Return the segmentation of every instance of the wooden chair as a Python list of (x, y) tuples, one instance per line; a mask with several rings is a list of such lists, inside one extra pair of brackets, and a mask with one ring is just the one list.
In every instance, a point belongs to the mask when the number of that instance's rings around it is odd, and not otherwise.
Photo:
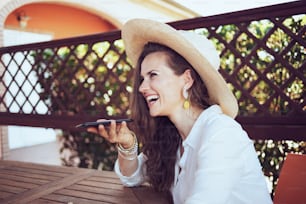
[(306, 155), (288, 154), (285, 160), (281, 170), (278, 182), (276, 187), (274, 199), (274, 204), (306, 204)]

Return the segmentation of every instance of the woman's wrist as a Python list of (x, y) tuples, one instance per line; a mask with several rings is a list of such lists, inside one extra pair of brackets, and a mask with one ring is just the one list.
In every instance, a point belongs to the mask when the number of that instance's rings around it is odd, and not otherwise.
[(133, 135), (135, 135), (132, 131), (131, 134), (132, 135), (131, 139), (129, 139), (127, 143), (124, 144), (122, 143), (117, 144), (119, 145), (124, 149), (129, 149), (133, 148), (133, 147), (135, 144), (135, 136)]
[(133, 137), (133, 141), (132, 145), (128, 145), (128, 147), (124, 146), (120, 144), (117, 144), (118, 155), (119, 155), (124, 159), (128, 160), (132, 160), (136, 158), (137, 157), (138, 147), (138, 143), (137, 138), (134, 132), (131, 131), (131, 133)]

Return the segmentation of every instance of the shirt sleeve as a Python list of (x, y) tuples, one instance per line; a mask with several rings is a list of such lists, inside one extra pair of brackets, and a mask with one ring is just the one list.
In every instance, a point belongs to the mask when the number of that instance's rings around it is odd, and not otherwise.
[[(248, 137), (245, 131), (242, 130), (241, 126), (237, 123), (225, 120), (220, 129), (220, 123), (218, 123), (216, 128), (210, 128), (210, 130), (207, 134), (211, 135), (201, 142), (197, 158), (197, 169), (195, 173), (195, 182), (192, 188), (190, 195), (186, 200), (186, 204), (206, 203), (215, 204), (224, 203), (255, 203), (250, 198), (254, 197), (255, 200), (261, 200), (255, 197), (262, 196), (262, 190), (249, 192), (257, 188), (259, 189), (264, 187), (263, 179), (259, 173), (249, 174), (255, 178), (250, 179), (246, 179), (245, 183), (249, 182), (255, 182), (250, 186), (256, 186), (255, 188), (242, 190), (246, 195), (240, 195), (239, 189), (244, 186), (243, 179), (246, 177), (248, 169), (254, 169), (250, 171), (261, 172), (261, 168), (252, 142)], [(263, 197), (260, 203), (271, 203), (270, 200)], [(245, 165), (251, 165), (246, 168)], [(236, 201), (232, 200), (237, 197)], [(217, 124), (210, 124), (213, 126)], [(234, 196), (231, 194), (237, 194)], [(246, 187), (249, 183), (245, 185)]]
[(116, 160), (114, 170), (117, 175), (121, 181), (123, 185), (129, 187), (138, 186), (142, 184), (146, 181), (146, 176), (145, 161), (147, 160), (144, 154), (142, 153), (141, 153), (137, 156), (138, 162), (138, 166), (136, 170), (132, 175), (127, 177), (127, 176), (122, 175), (121, 171), (120, 171), (118, 159)]

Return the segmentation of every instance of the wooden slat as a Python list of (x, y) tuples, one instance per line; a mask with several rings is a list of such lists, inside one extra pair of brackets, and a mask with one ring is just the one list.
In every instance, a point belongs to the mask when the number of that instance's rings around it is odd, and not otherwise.
[(19, 176), (7, 174), (2, 174), (2, 171), (0, 174), (0, 179), (7, 179), (12, 181), (16, 181), (24, 183), (28, 183), (39, 185), (45, 184), (49, 182), (49, 180), (40, 179), (28, 178), (23, 176)]
[(6, 170), (16, 172), (16, 174), (20, 174), (20, 173), (24, 175), (24, 176), (28, 176), (30, 177), (35, 174), (39, 177), (50, 176), (50, 178), (61, 178), (66, 176), (70, 174), (68, 173), (62, 172), (58, 172), (49, 170), (39, 169), (33, 169), (21, 167), (15, 166), (13, 167), (9, 167), (4, 169)]
[(49, 174), (50, 175), (46, 175), (34, 173), (29, 173), (25, 174), (25, 172), (15, 171), (14, 169), (14, 171), (7, 169), (2, 170), (4, 169), (0, 170), (0, 176), (3, 172), (3, 174), (8, 175), (22, 176), (28, 178), (35, 179), (48, 180), (50, 181), (55, 180), (61, 177), (58, 176), (54, 176)]
[(29, 189), (35, 188), (40, 186), (39, 185), (30, 183), (26, 183), (18, 181), (10, 180), (11, 179), (0, 178), (0, 184), (3, 184), (14, 187), (19, 187)]
[[(70, 203), (77, 204), (81, 203), (92, 204), (109, 204), (109, 202), (101, 201), (90, 200), (86, 199), (73, 197), (69, 196), (61, 195), (60, 196), (55, 194), (51, 194), (43, 197), (44, 200), (47, 200), (51, 202), (51, 201), (61, 203), (66, 203), (66, 204)], [(122, 204), (124, 203), (123, 201)], [(37, 203), (39, 203), (38, 201)], [(35, 201), (34, 202), (35, 204)]]
[(91, 186), (95, 186), (101, 188), (105, 188), (117, 190), (121, 190), (122, 188), (122, 184), (118, 184), (117, 182), (115, 183), (108, 183), (100, 182), (85, 180), (83, 180), (78, 183), (78, 184), (82, 185)]
[(6, 185), (4, 184), (0, 184), (1, 193), (2, 192), (16, 193), (20, 193), (23, 192), (27, 190), (26, 188), (19, 187)]
[(133, 193), (130, 189), (126, 188), (123, 188), (120, 190), (117, 189), (103, 188), (96, 186), (87, 186), (81, 185), (77, 184), (79, 185), (73, 185), (66, 188), (66, 189), (71, 190), (86, 192), (94, 193), (98, 194), (102, 194), (111, 195), (118, 197), (127, 195), (132, 197)]
[(1, 190), (0, 195), (0, 199), (3, 199), (11, 196), (15, 194), (8, 192), (3, 192), (5, 191), (2, 192)]
[(38, 199), (30, 202), (32, 203), (30, 204), (63, 204), (63, 202), (54, 201), (45, 199)]
[(61, 189), (61, 190), (54, 192), (60, 196), (64, 195), (73, 197), (77, 198), (81, 198), (89, 200), (98, 201), (102, 201), (110, 203), (119, 203), (121, 204), (124, 200), (124, 203), (129, 204), (129, 203), (133, 204), (139, 202), (136, 197), (132, 194), (129, 196), (123, 193), (119, 196), (115, 196), (111, 194), (101, 194), (93, 193), (82, 191), (78, 191), (66, 189)]

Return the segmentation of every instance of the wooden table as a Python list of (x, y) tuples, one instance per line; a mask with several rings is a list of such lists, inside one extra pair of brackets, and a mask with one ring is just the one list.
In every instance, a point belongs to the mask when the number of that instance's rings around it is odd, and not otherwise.
[(10, 161), (0, 160), (0, 203), (58, 203), (75, 204), (84, 203), (88, 204), (105, 203), (118, 203), (122, 204), (139, 203), (167, 203), (165, 198), (159, 194), (156, 193), (147, 187), (141, 187), (131, 188), (123, 187), (114, 172), (102, 171), (69, 167), (56, 166)]

